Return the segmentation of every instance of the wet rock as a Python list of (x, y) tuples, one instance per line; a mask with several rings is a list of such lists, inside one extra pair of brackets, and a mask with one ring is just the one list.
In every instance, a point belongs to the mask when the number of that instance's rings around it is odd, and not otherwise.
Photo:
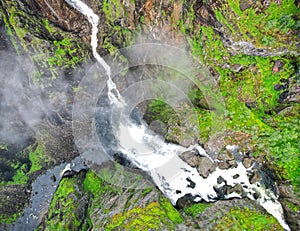
[(73, 177), (76, 173), (76, 172), (72, 170), (67, 170), (63, 173), (63, 177), (68, 177), (66, 178)]
[(287, 222), (289, 223), (293, 231), (294, 230), (300, 230), (300, 201), (296, 194), (294, 193), (294, 189), (292, 185), (287, 184), (283, 184), (278, 186), (280, 195), (280, 201), (285, 211), (286, 217)]
[(240, 0), (239, 6), (240, 6), (241, 11), (245, 11), (245, 10), (250, 8), (254, 5), (255, 1), (256, 0)]
[(240, 195), (244, 194), (243, 193), (243, 189), (242, 185), (238, 184), (233, 187), (228, 188), (227, 193), (228, 194), (232, 193), (236, 193)]
[(185, 208), (190, 206), (196, 203), (194, 201), (196, 197), (191, 195), (192, 194), (188, 194), (182, 197), (177, 200), (176, 205), (179, 208)]
[(182, 153), (179, 157), (188, 164), (192, 167), (197, 167), (199, 164), (199, 158), (197, 154), (193, 151), (189, 151)]
[(220, 184), (225, 183), (226, 185), (226, 182), (224, 178), (220, 176), (217, 178), (217, 183)]
[(250, 178), (249, 179), (250, 183), (253, 184), (261, 180), (260, 176), (257, 170), (255, 169), (251, 174)]
[(246, 168), (250, 168), (252, 165), (252, 160), (249, 158), (244, 158), (243, 163), (243, 164), (245, 167)]
[(218, 167), (221, 169), (228, 169), (234, 167), (236, 167), (237, 164), (236, 161), (234, 154), (231, 151), (227, 150), (225, 151), (224, 151), (220, 154), (217, 156), (217, 159), (221, 162), (218, 162)]
[(209, 174), (213, 172), (216, 168), (216, 165), (210, 158), (206, 157), (200, 157), (199, 160), (198, 168), (197, 168), (199, 173), (202, 177), (207, 178)]
[(152, 121), (149, 126), (149, 130), (150, 129), (156, 133), (157, 134), (163, 137), (165, 137), (165, 136), (167, 132), (167, 125), (161, 121), (160, 121), (154, 120), (156, 121)]
[(49, 178), (54, 182), (56, 182), (56, 178), (55, 175), (53, 175)]
[(188, 183), (187, 187), (194, 189), (196, 185), (197, 184), (193, 181), (188, 177), (187, 179), (186, 177), (186, 179), (189, 184)]

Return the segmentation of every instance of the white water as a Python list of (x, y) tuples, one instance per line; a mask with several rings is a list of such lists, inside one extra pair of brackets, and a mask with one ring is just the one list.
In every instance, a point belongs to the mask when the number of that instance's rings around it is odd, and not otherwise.
[[(65, 0), (68, 4), (87, 17), (88, 20), (92, 27), (91, 42), (92, 51), (93, 55), (99, 64), (104, 68), (106, 73), (108, 77), (107, 85), (109, 90), (108, 93), (109, 99), (115, 104), (116, 104), (121, 101), (121, 97), (118, 90), (117, 89), (115, 83), (112, 81), (111, 76), (111, 69), (110, 67), (105, 61), (98, 53), (97, 51), (98, 41), (97, 35), (98, 31), (99, 19), (98, 15), (95, 14), (92, 9), (83, 2), (76, 0)], [(117, 94), (117, 98), (112, 92), (114, 89)]]
[[(275, 217), (285, 230), (290, 230), (288, 225), (284, 222), (283, 210), (280, 203), (278, 202), (277, 197), (271, 190), (258, 183), (254, 184), (250, 184), (247, 174), (252, 168), (247, 169), (242, 163), (238, 163), (237, 167), (225, 170), (217, 169), (205, 179), (200, 176), (196, 168), (190, 166), (177, 156), (186, 151), (193, 150), (197, 151), (199, 155), (208, 156), (203, 148), (198, 145), (194, 145), (188, 148), (173, 144), (165, 143), (163, 139), (149, 131), (148, 127), (144, 122), (140, 125), (129, 121), (128, 117), (126, 118), (120, 118), (117, 125), (117, 133), (115, 135), (119, 142), (120, 150), (134, 164), (141, 169), (149, 173), (155, 183), (170, 201), (175, 205), (178, 199), (187, 194), (194, 196), (194, 201), (197, 202), (204, 200), (208, 202), (213, 202), (217, 200), (218, 196), (214, 188), (220, 188), (225, 185), (224, 182), (218, 184), (217, 179), (221, 176), (226, 182), (226, 185), (233, 186), (240, 184), (243, 186), (244, 192), (248, 198), (255, 200), (254, 193), (259, 193), (259, 197), (256, 201), (270, 213)], [(111, 78), (111, 70), (109, 65), (100, 56), (97, 52), (97, 37), (99, 18), (86, 4), (78, 0), (66, 0), (67, 3), (87, 17), (92, 26), (91, 45), (94, 57), (105, 70), (108, 77), (107, 86), (108, 84), (108, 94), (111, 104), (121, 106), (121, 110), (127, 106), (123, 101), (120, 94)], [(226, 199), (242, 196), (236, 193), (232, 193), (228, 195), (224, 195)], [(236, 174), (240, 176), (234, 179)], [(117, 96), (112, 91), (116, 92)]]

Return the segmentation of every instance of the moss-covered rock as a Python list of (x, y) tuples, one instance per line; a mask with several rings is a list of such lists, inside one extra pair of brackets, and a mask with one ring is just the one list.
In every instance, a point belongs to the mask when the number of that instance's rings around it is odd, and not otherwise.
[(86, 173), (82, 172), (75, 176), (77, 177), (67, 178), (63, 178), (53, 198), (45, 220), (42, 226), (37, 230), (87, 230), (85, 218), (89, 199), (85, 192), (83, 188), (83, 182)]

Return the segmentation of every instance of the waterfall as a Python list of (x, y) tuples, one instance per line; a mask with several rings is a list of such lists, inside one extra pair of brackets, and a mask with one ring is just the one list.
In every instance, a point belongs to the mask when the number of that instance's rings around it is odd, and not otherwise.
[[(100, 65), (104, 68), (106, 73), (108, 77), (107, 85), (108, 87), (108, 95), (111, 102), (116, 103), (121, 102), (121, 98), (120, 94), (111, 78), (111, 69), (110, 67), (100, 55), (98, 54), (97, 49), (98, 40), (97, 35), (98, 31), (99, 19), (98, 15), (95, 14), (92, 9), (83, 2), (76, 0), (66, 0), (67, 3), (81, 13), (86, 16), (88, 20), (92, 27), (91, 40), (91, 44), (92, 52), (94, 57)], [(117, 94), (117, 98), (113, 93), (113, 89)]]
[[(186, 195), (190, 195), (196, 203), (203, 200), (207, 202), (214, 202), (219, 199), (241, 198), (243, 196), (233, 192), (221, 198), (216, 191), (225, 186), (234, 186), (238, 184), (243, 186), (243, 193), (250, 199), (256, 201), (271, 214), (275, 217), (285, 230), (290, 230), (284, 219), (282, 206), (278, 201), (277, 195), (260, 183), (250, 184), (247, 173), (251, 172), (253, 167), (247, 168), (239, 161), (235, 168), (222, 170), (218, 168), (205, 179), (199, 175), (197, 169), (192, 167), (183, 161), (178, 155), (184, 152), (194, 150), (198, 155), (207, 157), (206, 151), (198, 144), (193, 145), (187, 148), (178, 145), (165, 142), (162, 137), (158, 136), (148, 129), (148, 125), (142, 121), (139, 123), (130, 120), (128, 116), (121, 116), (125, 110), (126, 106), (126, 102), (122, 102), (122, 98), (111, 77), (111, 68), (97, 52), (97, 37), (99, 18), (86, 4), (78, 0), (64, 0), (71, 6), (87, 17), (92, 27), (91, 40), (91, 45), (94, 57), (105, 70), (108, 77), (107, 83), (108, 89), (108, 96), (111, 105), (121, 105), (117, 111), (121, 113), (114, 122), (115, 132), (115, 136), (118, 142), (118, 151), (122, 152), (126, 158), (130, 160), (132, 164), (148, 173), (152, 178), (154, 182), (164, 194), (175, 205), (178, 199)], [(259, 194), (258, 200), (254, 196), (254, 194)], [(218, 180), (221, 176), (222, 181)], [(229, 146), (228, 149), (233, 148)], [(116, 92), (116, 95), (112, 92)]]

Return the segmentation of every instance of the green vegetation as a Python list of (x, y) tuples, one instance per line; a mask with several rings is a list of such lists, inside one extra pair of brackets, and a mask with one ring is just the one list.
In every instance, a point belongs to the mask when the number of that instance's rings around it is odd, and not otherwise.
[(18, 212), (20, 213), (14, 214), (11, 216), (7, 216), (4, 214), (0, 214), (0, 223), (3, 224), (10, 224), (14, 222), (15, 220), (16, 222), (16, 219), (20, 216), (22, 212)]
[(82, 188), (82, 181), (81, 181), (85, 174), (80, 174), (79, 177), (73, 178), (66, 178), (62, 179), (50, 205), (48, 214), (48, 218), (45, 225), (46, 226), (45, 230), (84, 230), (83, 224), (83, 220), (85, 216), (84, 207), (84, 192)]
[[(107, 230), (134, 230), (149, 229), (160, 230), (167, 227), (170, 229), (174, 229), (175, 225), (181, 223), (183, 220), (180, 214), (167, 199), (161, 198), (159, 201), (150, 203), (144, 207), (135, 207), (129, 210), (125, 210), (110, 217), (107, 223), (101, 227)], [(109, 195), (109, 197), (114, 197), (112, 196), (122, 194), (122, 189), (112, 185), (103, 179), (103, 174), (100, 174), (101, 178), (93, 171), (88, 171), (84, 183), (84, 189), (87, 194), (94, 198), (91, 202), (88, 209), (88, 217), (96, 208), (100, 208), (104, 213), (108, 214), (109, 210), (107, 207), (107, 202), (102, 199)], [(148, 188), (141, 192), (141, 197), (149, 193), (154, 189)], [(125, 207), (127, 208), (132, 202), (128, 202)], [(92, 223), (92, 222), (89, 217), (89, 222)], [(132, 196), (135, 192), (133, 189)]]
[(240, 209), (232, 209), (219, 220), (218, 219), (217, 224), (214, 228), (214, 230), (244, 230), (267, 231), (284, 230), (276, 220), (275, 218), (270, 215), (265, 214), (246, 208), (242, 210)]
[[(229, 33), (233, 35), (236, 41), (241, 40), (241, 35), (243, 40), (254, 42), (257, 47), (265, 47), (269, 49), (275, 48), (286, 47), (296, 51), (296, 33), (288, 33), (293, 31), (298, 30), (300, 25), (299, 20), (299, 10), (294, 2), (289, 0), (283, 0), (278, 6), (275, 2), (271, 2), (270, 6), (265, 11), (263, 5), (259, 2), (257, 2), (250, 8), (244, 11), (240, 11), (239, 4), (234, 0), (228, 0), (228, 6), (223, 4), (223, 8), (216, 14), (218, 20), (223, 23), (223, 25), (227, 26)], [(238, 31), (231, 26), (231, 25), (237, 25)], [(235, 19), (239, 16), (239, 20)]]
[(77, 44), (76, 46), (76, 41), (72, 41), (68, 38), (64, 38), (63, 40), (59, 41), (53, 41), (55, 48), (54, 56), (48, 58), (48, 62), (50, 66), (50, 68), (52, 68), (56, 66), (66, 68), (74, 68), (76, 67), (78, 63), (86, 62), (87, 59), (86, 55), (88, 54), (83, 54), (79, 56), (76, 56), (80, 51), (81, 48)]
[(45, 150), (44, 146), (40, 144), (37, 144), (36, 147), (31, 147), (31, 150), (29, 154), (29, 159), (31, 163), (31, 167), (29, 173), (32, 173), (41, 169), (42, 167), (41, 162), (42, 162), (46, 161)]
[[(190, 93), (191, 100), (198, 108), (200, 139), (204, 142), (209, 138), (212, 119), (221, 120), (225, 125), (227, 131), (241, 132), (250, 136), (251, 141), (248, 145), (257, 156), (266, 156), (275, 167), (279, 177), (291, 180), (295, 188), (299, 188), (300, 155), (299, 144), (299, 121), (297, 112), (300, 108), (296, 102), (288, 105), (280, 105), (278, 101), (280, 96), (284, 90), (275, 90), (273, 86), (290, 77), (298, 79), (295, 73), (297, 68), (294, 64), (299, 63), (299, 58), (292, 56), (260, 57), (241, 54), (232, 55), (224, 46), (219, 35), (210, 26), (198, 26), (182, 23), (183, 31), (190, 39), (191, 50), (194, 56), (205, 64), (214, 69), (219, 77), (219, 87), (226, 106), (226, 111), (223, 118), (213, 117), (214, 114), (200, 107), (194, 99), (203, 97), (203, 92), (194, 91)], [(254, 12), (254, 7), (242, 12), (237, 4), (230, 0), (229, 7), (223, 4), (223, 8), (216, 11), (216, 18), (228, 29), (230, 34), (237, 36), (236, 40), (241, 40), (234, 26), (237, 22), (239, 30), (243, 35), (246, 41), (254, 41), (257, 48), (262, 46), (260, 41), (266, 36), (274, 37), (274, 44), (267, 48), (274, 49), (283, 46), (293, 50), (295, 38), (291, 35), (289, 46), (285, 42), (288, 36), (287, 31), (299, 29), (299, 23), (294, 16), (299, 12), (293, 1), (283, 1), (280, 7), (273, 2), (266, 12)], [(292, 106), (293, 110), (279, 115), (277, 109), (281, 107)], [(274, 71), (273, 67), (275, 62), (280, 62), (284, 66), (278, 71)], [(186, 26), (196, 34), (187, 34)], [(164, 111), (163, 107), (156, 107), (154, 111)], [(235, 14), (239, 16), (240, 20), (236, 20)], [(279, 30), (273, 30), (276, 26)]]
[(189, 215), (195, 218), (196, 218), (197, 215), (203, 212), (207, 209), (213, 205), (209, 203), (198, 203), (196, 204), (195, 204), (189, 207), (185, 208), (184, 207), (184, 212)]
[[(47, 158), (45, 155), (45, 150), (43, 145), (41, 144), (33, 144), (15, 155), (19, 157), (18, 158), (14, 160), (12, 160), (10, 165), (15, 172), (12, 181), (4, 182), (5, 181), (0, 182), (0, 186), (16, 184), (26, 185), (28, 182), (30, 174), (31, 174), (39, 170), (44, 166), (47, 164)], [(31, 163), (25, 162), (24, 162), (24, 159), (29, 159)]]
[[(18, 54), (26, 54), (29, 59), (36, 65), (36, 69), (34, 73), (31, 73), (31, 80), (38, 86), (43, 87), (47, 81), (56, 79), (58, 76), (57, 68), (74, 68), (89, 59), (89, 53), (87, 48), (78, 38), (74, 38), (68, 33), (59, 28), (54, 26), (46, 19), (39, 20), (36, 16), (29, 16), (23, 11), (18, 11), (17, 2), (11, 1), (7, 1), (7, 9), (9, 16), (7, 19), (3, 13), (3, 18), (10, 35), (11, 41), (15, 48)], [(62, 37), (62, 40), (54, 40), (55, 37)]]
[(153, 202), (149, 204), (144, 208), (137, 207), (131, 210), (125, 212), (114, 215), (109, 222), (105, 227), (105, 230), (150, 230), (148, 229), (155, 230), (161, 230), (167, 227), (171, 230), (175, 229), (175, 224), (181, 223), (182, 219), (178, 211), (171, 206), (170, 202), (162, 201), (163, 205), (157, 202)]

